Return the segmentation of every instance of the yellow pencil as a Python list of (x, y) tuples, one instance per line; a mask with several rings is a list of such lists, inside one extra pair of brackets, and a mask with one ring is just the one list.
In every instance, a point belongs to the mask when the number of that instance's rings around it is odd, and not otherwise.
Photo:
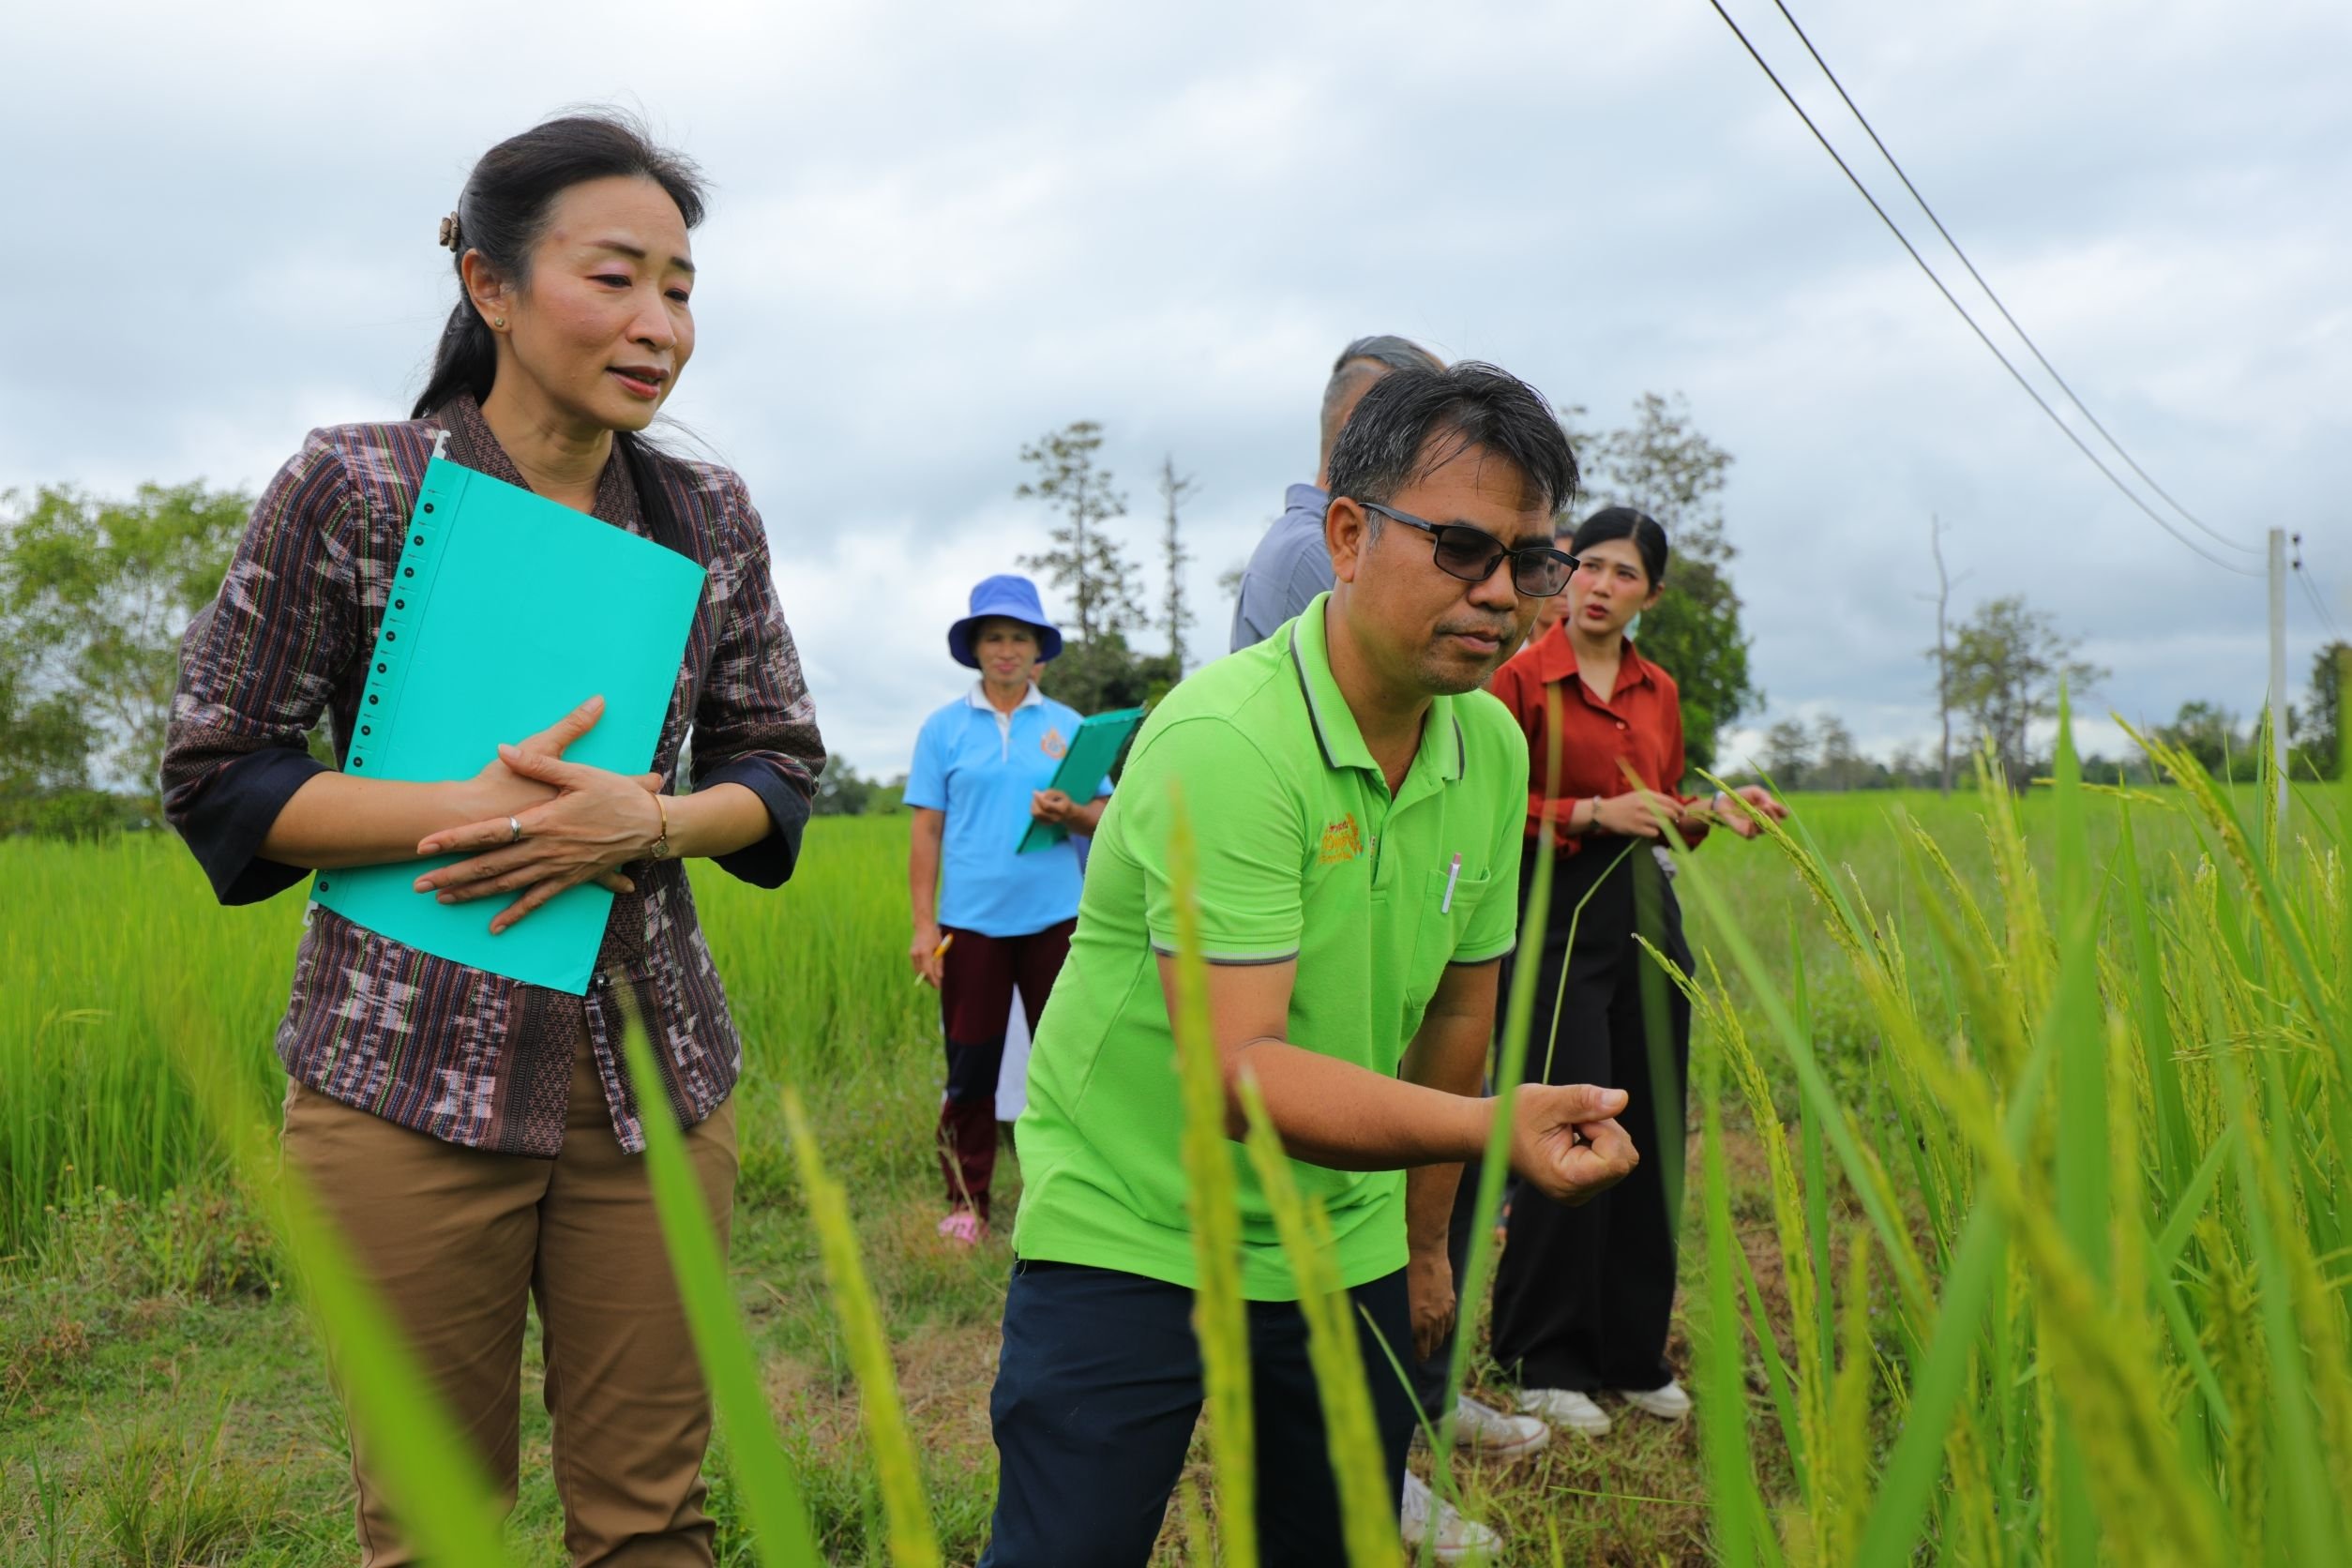
[[(943, 957), (952, 946), (956, 933), (950, 930), (943, 937), (931, 955), (934, 959)], [(914, 976), (918, 984), (924, 983), (926, 977), (919, 972)]]

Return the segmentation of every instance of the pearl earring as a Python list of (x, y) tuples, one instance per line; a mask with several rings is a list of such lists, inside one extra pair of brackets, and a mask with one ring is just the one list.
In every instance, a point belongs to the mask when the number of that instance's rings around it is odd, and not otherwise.
[(504, 329), (506, 325), (506, 320), (503, 317), (493, 318), (492, 325), (496, 329)]

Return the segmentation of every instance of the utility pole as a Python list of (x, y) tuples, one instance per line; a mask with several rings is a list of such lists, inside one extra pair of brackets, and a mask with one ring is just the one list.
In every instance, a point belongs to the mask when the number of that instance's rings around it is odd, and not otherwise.
[(2269, 703), (2271, 759), (2275, 778), (2277, 819), (2284, 842), (2289, 801), (2287, 761), (2287, 701), (2285, 642), (2286, 541), (2284, 528), (2269, 529), (2268, 558)]

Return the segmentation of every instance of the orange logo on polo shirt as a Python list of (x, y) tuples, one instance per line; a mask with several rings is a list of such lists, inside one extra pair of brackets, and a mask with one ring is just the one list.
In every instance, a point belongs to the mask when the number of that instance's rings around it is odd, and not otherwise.
[(1057, 728), (1049, 728), (1041, 740), (1041, 748), (1046, 755), (1057, 761), (1064, 757), (1068, 751), (1067, 743)]
[(1328, 824), (1323, 830), (1319, 859), (1320, 864), (1331, 865), (1342, 863), (1359, 857), (1364, 851), (1363, 833), (1351, 813), (1339, 822)]

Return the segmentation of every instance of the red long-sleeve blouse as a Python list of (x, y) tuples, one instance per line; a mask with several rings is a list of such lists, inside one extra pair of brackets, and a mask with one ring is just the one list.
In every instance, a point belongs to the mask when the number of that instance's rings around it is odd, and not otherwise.
[[(1497, 672), (1488, 688), (1512, 710), (1527, 738), (1531, 769), (1526, 833), (1535, 842), (1546, 823), (1565, 822), (1581, 801), (1630, 792), (1636, 787), (1624, 775), (1628, 765), (1644, 788), (1673, 796), (1687, 806), (1699, 798), (1680, 792), (1686, 761), (1677, 686), (1669, 673), (1639, 656), (1630, 640), (1625, 641), (1613, 693), (1604, 701), (1578, 677), (1576, 655), (1564, 619), (1519, 652)], [(1545, 689), (1560, 690), (1560, 739), (1558, 776), (1545, 779), (1552, 741)], [(1558, 838), (1559, 854), (1576, 854), (1589, 834)], [(1685, 841), (1694, 845), (1706, 836), (1703, 821), (1682, 830)]]

